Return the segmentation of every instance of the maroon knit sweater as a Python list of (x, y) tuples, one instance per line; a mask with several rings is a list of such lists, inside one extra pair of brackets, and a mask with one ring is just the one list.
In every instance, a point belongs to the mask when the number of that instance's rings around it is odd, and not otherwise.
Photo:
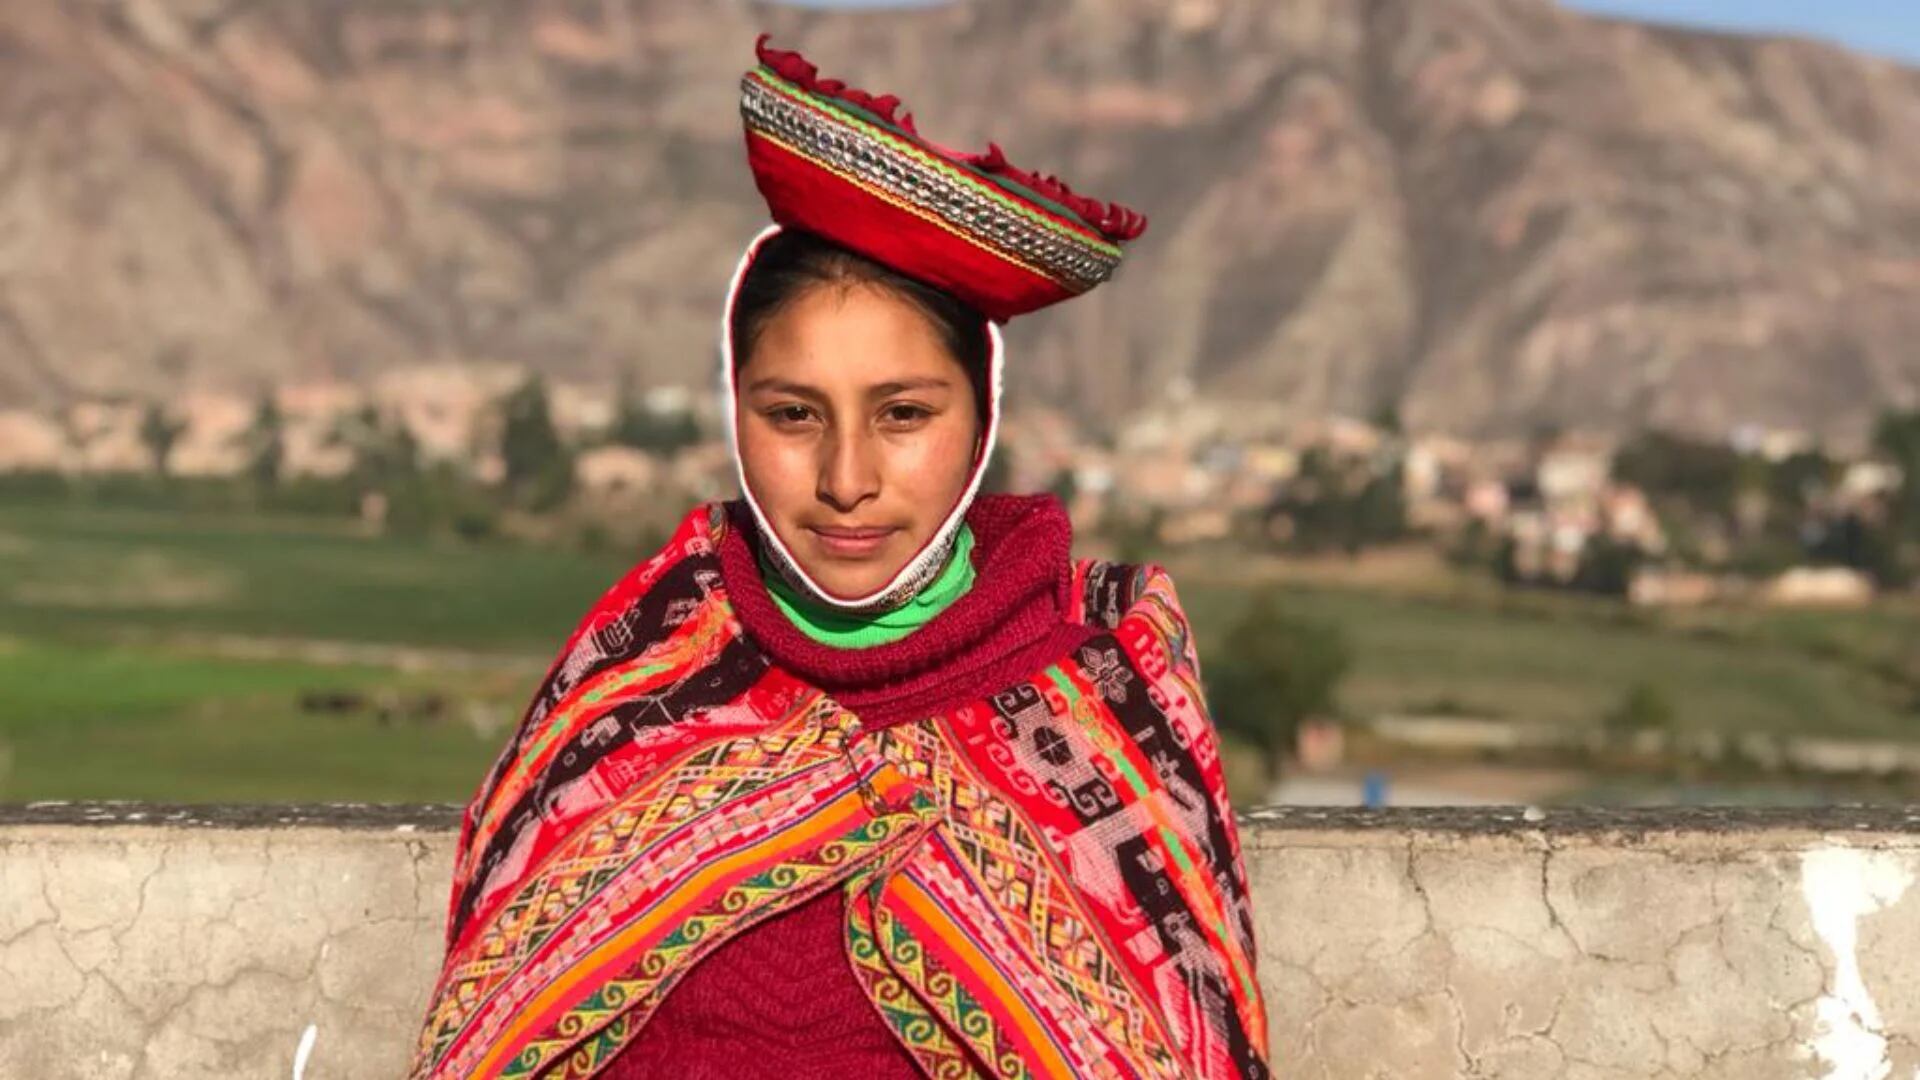
[[(729, 506), (731, 523), (719, 553), (726, 589), (742, 625), (778, 666), (826, 690), (870, 727), (886, 726), (998, 691), (1081, 643), (1091, 631), (1071, 622), (1071, 528), (1060, 502), (1052, 496), (982, 496), (966, 515), (974, 536), (975, 581), (967, 593), (906, 638), (871, 648), (843, 649), (817, 642), (800, 632), (775, 605), (760, 576), (752, 519), (743, 502)], [(855, 1076), (865, 1080), (918, 1078), (920, 1070), (866, 996), (848, 961), (843, 934), (844, 896), (837, 887), (738, 933), (689, 971), (669, 993), (635, 1039), (601, 1074), (607, 1080), (787, 1080)]]

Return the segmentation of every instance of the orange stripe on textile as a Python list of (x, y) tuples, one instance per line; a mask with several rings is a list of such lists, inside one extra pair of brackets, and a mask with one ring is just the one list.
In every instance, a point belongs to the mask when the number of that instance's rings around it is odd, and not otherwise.
[[(1058, 909), (1071, 913), (1071, 919), (1054, 922), (1048, 930), (1065, 935), (1067, 926), (1076, 926), (1089, 937), (1095, 954), (1118, 961), (1108, 969), (1123, 979), (1126, 990), (1142, 1001), (1152, 1000), (1153, 969), (1139, 963), (1133, 952), (1120, 948), (1118, 942), (1152, 931), (1136, 906), (1119, 907), (1098, 901), (1071, 884), (1085, 884), (1086, 874), (1078, 875), (1060, 851), (1040, 842), (1026, 848), (1050, 869), (1054, 883), (1053, 902)], [(989, 752), (977, 756), (957, 755), (954, 764), (984, 791), (1016, 789), (1033, 783), (1033, 778), (1020, 776), (1013, 760), (1005, 753)], [(1079, 820), (1060, 802), (1042, 799), (1011, 807), (1031, 837), (1071, 835)], [(1127, 1016), (1117, 1011), (1100, 1018), (1103, 1023), (1121, 1025), (1121, 1031), (1111, 1032), (1123, 1046), (1143, 1041), (1161, 1054), (1178, 1045), (1158, 1011), (1148, 1010), (1144, 1017), (1151, 1031), (1126, 1031)], [(991, 723), (990, 711), (981, 706), (968, 706), (950, 715), (956, 743), (986, 746), (992, 737), (985, 726)], [(1090, 962), (1077, 968), (1083, 978), (1099, 979)], [(1080, 949), (1068, 949), (1062, 962), (1070, 965)]]
[[(539, 994), (516, 1009), (514, 1023), (502, 1031), (499, 1045), (479, 1062), (478, 1073), (491, 1076), (508, 1056), (524, 1052), (521, 1045), (539, 1045), (532, 1035), (550, 1027), (559, 1027), (558, 1021), (579, 1000), (608, 981), (631, 971), (635, 963), (669, 934), (681, 929), (691, 913), (720, 909), (736, 915), (748, 910), (750, 898), (740, 890), (742, 880), (773, 867), (791, 865), (793, 851), (823, 836), (838, 835), (866, 813), (858, 790), (848, 790), (835, 797), (801, 828), (773, 835), (724, 858), (711, 861), (616, 933), (570, 961), (566, 970)], [(814, 887), (803, 893), (774, 894), (772, 903), (751, 908), (753, 919), (771, 915), (812, 897), (820, 890)], [(549, 1062), (588, 1032), (570, 1033), (543, 1046), (540, 1060)], [(677, 959), (674, 976), (720, 943), (710, 938), (706, 946)], [(656, 977), (646, 980), (622, 980), (637, 983), (670, 981)], [(823, 888), (833, 884), (829, 878), (814, 883)], [(742, 918), (736, 927), (753, 920)]]

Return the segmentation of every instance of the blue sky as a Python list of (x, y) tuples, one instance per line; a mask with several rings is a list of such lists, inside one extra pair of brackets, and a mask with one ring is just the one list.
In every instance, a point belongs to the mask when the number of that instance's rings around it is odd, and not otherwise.
[(1571, 7), (1641, 19), (1756, 32), (1789, 32), (1835, 40), (1858, 50), (1920, 62), (1920, 0), (1562, 0)]
[[(1920, 0), (1561, 0), (1570, 7), (1647, 20), (1752, 32), (1785, 32), (1833, 39), (1856, 49), (1920, 63)], [(945, 0), (788, 0), (818, 7), (901, 7)]]

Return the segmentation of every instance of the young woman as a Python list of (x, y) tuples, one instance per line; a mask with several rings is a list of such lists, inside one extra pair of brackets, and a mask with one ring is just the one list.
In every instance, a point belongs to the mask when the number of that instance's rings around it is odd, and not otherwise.
[(494, 1077), (1267, 1077), (1267, 1047), (1245, 875), (1187, 626), (1162, 570), (1072, 559), (1068, 518), (1055, 498), (978, 494), (1000, 421), (1001, 322), (1081, 293), (1109, 275), (1145, 220), (1011, 167), (998, 152), (958, 154), (921, 139), (894, 100), (849, 89), (763, 42), (743, 85), (749, 161), (775, 221), (741, 259), (722, 320), (722, 378), (743, 499), (694, 509), (668, 545), (613, 585), (577, 627), (463, 819), (448, 918), (448, 952), (413, 1065), (415, 1078)]

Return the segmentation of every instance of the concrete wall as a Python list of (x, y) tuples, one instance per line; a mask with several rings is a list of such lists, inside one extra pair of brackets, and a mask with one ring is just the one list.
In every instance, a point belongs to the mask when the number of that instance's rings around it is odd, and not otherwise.
[[(1539, 1077), (1917, 1080), (1920, 1063), (1920, 807), (1913, 812), (1845, 810), (1772, 812), (1256, 811), (1243, 824), (1259, 910), (1259, 940), (1279, 1077), (1318, 1080)], [(454, 815), (448, 808), (183, 809), (74, 805), (0, 808), (0, 1078), (270, 1078), (362, 1078), (400, 1075), (436, 964)]]

